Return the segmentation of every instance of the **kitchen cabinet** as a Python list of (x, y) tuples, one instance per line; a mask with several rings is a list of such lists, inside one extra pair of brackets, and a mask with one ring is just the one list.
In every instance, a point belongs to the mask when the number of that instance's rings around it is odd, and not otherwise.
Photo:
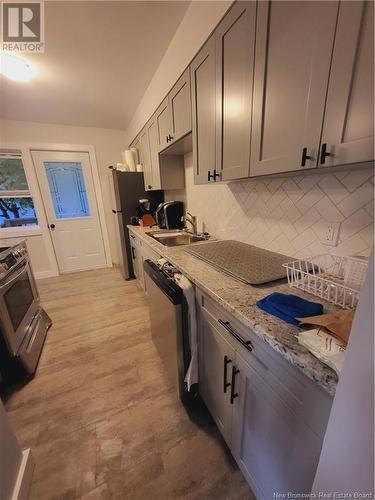
[(231, 376), (235, 353), (233, 348), (220, 333), (210, 315), (203, 310), (200, 322), (199, 371), (199, 390), (222, 435), (230, 445), (231, 435), (232, 407), (229, 400), (230, 389), (229, 389)]
[(139, 133), (140, 141), (139, 139), (140, 148), (139, 153), (140, 161), (143, 166), (144, 178), (145, 189), (148, 190), (152, 189), (153, 181), (153, 175), (151, 166), (150, 149), (149, 142), (147, 124), (144, 129)]
[(233, 6), (215, 30), (216, 46), (216, 168), (221, 180), (229, 180), (249, 177), (250, 159), (251, 113), (253, 86), (254, 56), (256, 21), (256, 2), (243, 2), (239, 1)]
[(258, 2), (255, 62), (250, 175), (254, 176), (314, 168), (317, 164), (319, 146), (335, 31), (339, 2), (333, 1), (317, 2), (313, 1), (295, 2), (291, 1), (271, 2)]
[(192, 138), (193, 148), (194, 184), (204, 184), (219, 177), (219, 173), (216, 172), (216, 144), (215, 140), (216, 130), (216, 79), (215, 56), (215, 35), (212, 35), (205, 44), (190, 65), (191, 85), (192, 107)]
[(157, 115), (155, 114), (149, 121), (146, 126), (148, 138), (149, 151), (150, 171), (150, 182), (146, 181), (145, 177), (145, 186), (146, 190), (157, 190), (161, 189), (161, 182), (159, 164), (159, 136)]
[(191, 106), (190, 83), (190, 73), (189, 68), (187, 68), (171, 90), (168, 96), (169, 109), (170, 113), (170, 130), (171, 135), (168, 141), (168, 143), (176, 142), (191, 131)]
[(131, 254), (134, 274), (136, 278), (141, 285), (142, 281), (142, 277), (141, 279), (142, 271), (141, 254), (140, 243), (138, 239), (135, 235), (130, 232), (129, 231), (130, 242)]
[(273, 389), (265, 383), (260, 373), (255, 370), (240, 354), (236, 352), (235, 367), (237, 371), (235, 382), (235, 390), (238, 395), (234, 401), (233, 414), (233, 437), (232, 448), (233, 454), (247, 480), (252, 487), (258, 499), (268, 499), (273, 498), (274, 492), (310, 493), (319, 459), (322, 442), (314, 432), (300, 419), (293, 412)]
[(374, 159), (374, 3), (369, 1), (348, 1), (340, 3), (335, 42), (333, 54), (322, 137), (322, 143), (319, 164), (325, 166), (341, 165), (352, 163), (370, 161)]
[(297, 370), (212, 299), (197, 289), (199, 356), (199, 391), (238, 464), (258, 499), (269, 500), (275, 491), (281, 493), (293, 492), (297, 493), (310, 492), (315, 474), (332, 403), (332, 397)]
[(156, 111), (154, 115), (154, 120), (156, 125), (157, 135), (157, 150), (158, 152), (166, 148), (170, 142), (171, 126), (171, 119), (169, 102), (169, 98), (167, 96), (159, 106)]

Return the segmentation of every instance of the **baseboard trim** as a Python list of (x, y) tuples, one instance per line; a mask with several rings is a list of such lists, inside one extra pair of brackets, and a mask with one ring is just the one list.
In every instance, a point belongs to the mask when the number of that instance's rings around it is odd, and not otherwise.
[(28, 498), (31, 484), (32, 476), (34, 468), (34, 460), (30, 448), (23, 450), (22, 455), (22, 460), (19, 469), (13, 492), (11, 500), (24, 500)]
[(40, 280), (38, 279), (43, 279), (53, 277), (59, 276), (57, 275), (59, 274), (51, 270), (47, 271), (34, 272), (35, 278), (35, 279)]

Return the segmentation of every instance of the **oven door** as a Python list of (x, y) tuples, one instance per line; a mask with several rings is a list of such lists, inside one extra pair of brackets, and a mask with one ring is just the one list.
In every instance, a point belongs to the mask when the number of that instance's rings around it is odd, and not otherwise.
[(0, 285), (0, 313), (1, 329), (9, 350), (12, 355), (16, 355), (18, 349), (29, 329), (34, 317), (38, 310), (39, 306), (38, 294), (34, 278), (28, 261), (26, 260), (16, 267), (12, 272)]

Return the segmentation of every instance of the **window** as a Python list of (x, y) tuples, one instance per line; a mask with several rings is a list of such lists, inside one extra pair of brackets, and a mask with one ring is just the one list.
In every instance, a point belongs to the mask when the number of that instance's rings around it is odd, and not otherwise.
[(9, 228), (29, 226), (36, 226), (38, 223), (32, 197), (31, 197), (21, 157), (18, 155), (6, 155), (0, 154), (0, 228)]
[(44, 162), (56, 219), (67, 218), (88, 217), (90, 214), (86, 189), (81, 163), (77, 162)]

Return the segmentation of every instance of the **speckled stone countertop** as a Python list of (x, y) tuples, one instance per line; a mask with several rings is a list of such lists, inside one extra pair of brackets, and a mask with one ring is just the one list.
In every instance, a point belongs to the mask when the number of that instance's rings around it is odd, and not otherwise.
[[(310, 300), (315, 300), (312, 296), (291, 288), (285, 283), (275, 282), (258, 286), (252, 286), (241, 282), (221, 272), (205, 262), (186, 252), (183, 246), (173, 247), (166, 247), (151, 237), (146, 233), (156, 229), (145, 228), (137, 226), (128, 226), (129, 229), (150, 247), (180, 270), (187, 278), (245, 325), (251, 328), (254, 333), (282, 356), (325, 390), (332, 396), (335, 392), (338, 378), (335, 372), (316, 358), (305, 348), (299, 344), (295, 336), (301, 329), (264, 312), (255, 305), (258, 300), (275, 291), (295, 294)], [(326, 310), (331, 310), (335, 307), (322, 301)]]

